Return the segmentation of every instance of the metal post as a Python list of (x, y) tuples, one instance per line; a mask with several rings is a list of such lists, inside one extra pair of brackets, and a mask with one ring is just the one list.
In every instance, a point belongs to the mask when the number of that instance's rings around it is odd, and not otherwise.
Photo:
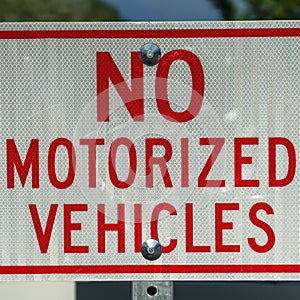
[(173, 300), (173, 282), (167, 281), (142, 281), (140, 282), (132, 282), (132, 300), (147, 300), (151, 299), (156, 300)]

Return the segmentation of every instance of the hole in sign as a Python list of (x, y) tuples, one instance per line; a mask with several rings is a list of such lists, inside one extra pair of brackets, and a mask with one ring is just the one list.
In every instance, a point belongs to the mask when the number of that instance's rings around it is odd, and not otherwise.
[(156, 296), (158, 293), (157, 287), (153, 286), (149, 286), (147, 289), (147, 294), (152, 297)]

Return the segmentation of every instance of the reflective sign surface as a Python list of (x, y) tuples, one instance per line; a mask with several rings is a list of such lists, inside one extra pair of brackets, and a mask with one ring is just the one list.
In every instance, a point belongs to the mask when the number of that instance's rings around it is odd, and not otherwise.
[[(92, 23), (1, 23), (0, 28), (0, 98), (1, 102), (0, 185), (1, 190), (0, 215), (0, 279), (5, 280), (198, 280), (265, 280), (299, 279), (300, 263), (299, 138), (300, 62), (299, 21), (287, 22)], [(145, 259), (141, 253), (142, 244), (151, 238), (162, 245), (162, 255), (154, 255), (154, 260)], [(157, 251), (149, 245), (147, 252)]]

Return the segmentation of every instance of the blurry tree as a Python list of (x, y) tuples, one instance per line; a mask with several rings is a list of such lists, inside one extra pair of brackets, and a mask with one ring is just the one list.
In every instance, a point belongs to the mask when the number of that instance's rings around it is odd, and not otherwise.
[(220, 9), (224, 19), (227, 20), (241, 20), (245, 19), (252, 20), (275, 20), (300, 19), (300, 0), (239, 0), (212, 0), (216, 6), (216, 7)]
[(0, 0), (0, 21), (105, 21), (120, 20), (120, 16), (117, 10), (112, 6), (97, 0)]

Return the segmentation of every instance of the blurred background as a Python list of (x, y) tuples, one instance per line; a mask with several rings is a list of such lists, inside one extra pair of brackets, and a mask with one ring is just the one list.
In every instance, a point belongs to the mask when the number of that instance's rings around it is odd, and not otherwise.
[(39, 0), (0, 0), (0, 21), (188, 21), (221, 20), (268, 20), (272, 19), (276, 20), (299, 19), (300, 15), (300, 0), (184, 0), (130, 0), (126, 1), (122, 0), (49, 0), (45, 1)]
[[(34, 21), (199, 21), (244, 20), (277, 20), (300, 19), (300, 0), (195, 0), (131, 0), (127, 1), (121, 0), (107, 0), (103, 1), (97, 0), (0, 0), (0, 22)], [(116, 290), (116, 284), (102, 283), (86, 284), (82, 283), (78, 284), (71, 282), (41, 282), (17, 283), (1, 282), (0, 287), (0, 299), (13, 300), (26, 300), (49, 299), (64, 300), (99, 299), (113, 299), (111, 292), (119, 290), (123, 295), (122, 299), (130, 299), (130, 283), (120, 283)], [(296, 284), (293, 288), (283, 289), (274, 288), (276, 283), (271, 283), (271, 287), (258, 284), (255, 290), (253, 285), (237, 292), (235, 285), (236, 296), (247, 295), (261, 299), (269, 299), (268, 294), (269, 289), (274, 292), (269, 294), (272, 299), (282, 299), (283, 295), (289, 295), (289, 299), (299, 296), (300, 286)], [(211, 286), (207, 283), (201, 283), (208, 286), (206, 291), (199, 285), (182, 284), (181, 288), (174, 294), (180, 296), (181, 290), (184, 298), (188, 293), (191, 297), (191, 288), (195, 289), (194, 294), (197, 299), (200, 291), (205, 299), (219, 299), (221, 294), (226, 295), (224, 288), (228, 288), (228, 299), (239, 299), (232, 297), (232, 284), (223, 286), (223, 290), (218, 286), (218, 293), (212, 294), (216, 286)], [(243, 287), (238, 284), (239, 289)], [(262, 297), (257, 297), (258, 293)], [(207, 298), (208, 293), (211, 297)]]

